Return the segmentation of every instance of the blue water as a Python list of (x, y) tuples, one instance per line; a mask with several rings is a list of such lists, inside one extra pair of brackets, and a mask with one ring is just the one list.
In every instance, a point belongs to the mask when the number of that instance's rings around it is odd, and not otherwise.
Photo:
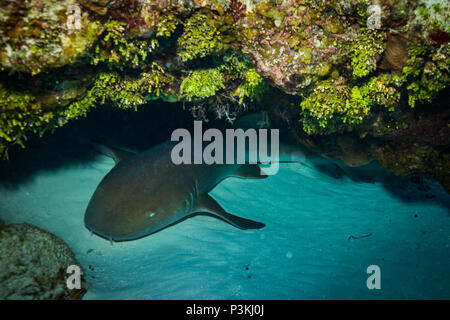
[[(449, 197), (436, 182), (425, 180), (430, 189), (425, 192), (408, 179), (392, 178), (391, 184), (355, 182), (347, 178), (336, 179), (320, 172), (307, 160), (300, 164), (282, 164), (278, 174), (262, 180), (226, 179), (210, 193), (227, 211), (240, 216), (266, 223), (265, 229), (242, 231), (210, 216), (196, 216), (148, 237), (131, 242), (111, 243), (90, 233), (83, 225), (84, 211), (92, 194), (100, 181), (114, 164), (111, 159), (102, 156), (93, 162), (73, 164), (56, 169), (39, 171), (30, 179), (12, 188), (0, 182), (0, 218), (8, 223), (28, 222), (55, 233), (70, 245), (84, 269), (89, 287), (84, 299), (394, 299), (450, 298), (450, 224)], [(379, 265), (381, 272), (381, 290), (369, 290), (366, 285), (368, 265)]]

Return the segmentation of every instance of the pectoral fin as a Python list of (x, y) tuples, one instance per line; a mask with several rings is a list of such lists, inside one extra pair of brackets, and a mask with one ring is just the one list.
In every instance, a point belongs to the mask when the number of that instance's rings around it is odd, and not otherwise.
[(264, 227), (266, 225), (263, 223), (254, 221), (236, 216), (226, 212), (212, 197), (207, 194), (201, 194), (198, 198), (196, 204), (196, 211), (201, 212), (205, 212), (210, 213), (234, 226), (241, 229), (259, 229)]

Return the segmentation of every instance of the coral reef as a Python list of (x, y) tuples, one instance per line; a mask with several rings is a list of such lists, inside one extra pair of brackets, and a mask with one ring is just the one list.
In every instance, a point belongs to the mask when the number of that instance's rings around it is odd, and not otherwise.
[(204, 14), (201, 12), (195, 14), (184, 22), (183, 34), (178, 39), (179, 55), (183, 61), (191, 60), (197, 58), (203, 58), (219, 51), (222, 46), (222, 38), (220, 33), (216, 26), (217, 22), (210, 11), (208, 11), (209, 15)]
[(96, 40), (102, 28), (100, 21), (90, 21), (88, 12), (82, 12), (76, 0), (67, 0), (61, 1), (57, 0), (45, 1), (34, 0), (30, 1), (2, 1), (0, 8), (0, 35), (1, 39), (0, 46), (0, 63), (3, 69), (28, 72), (32, 74), (37, 74), (47, 69), (74, 63), (77, 59), (86, 54)]
[[(450, 82), (449, 73), (450, 8), (447, 1), (391, 0), (194, 0), (100, 0), (26, 1), (6, 0), (0, 6), (0, 152), (7, 157), (7, 148), (14, 144), (25, 145), (27, 132), (42, 134), (86, 114), (98, 104), (106, 103), (119, 108), (136, 108), (158, 98), (171, 102), (181, 101), (199, 118), (214, 116), (231, 121), (238, 115), (251, 109), (268, 110), (294, 127), (301, 141), (321, 141), (320, 136), (341, 135), (352, 132), (363, 138), (374, 138), (395, 144), (396, 148), (415, 151), (402, 143), (412, 125), (410, 113), (438, 118), (444, 109), (433, 107)], [(428, 130), (424, 128), (424, 144), (441, 155), (445, 148), (437, 148), (433, 140), (426, 137)], [(380, 160), (382, 152), (378, 152), (377, 160), (389, 167), (393, 166), (392, 162)], [(442, 130), (444, 144), (448, 146), (448, 131)], [(424, 162), (424, 153), (416, 150), (420, 161)]]
[(423, 174), (432, 177), (441, 183), (448, 193), (450, 193), (450, 181), (448, 173), (448, 169), (450, 166), (450, 154), (447, 152), (440, 152), (438, 148), (423, 144), (418, 144), (396, 143), (388, 142), (382, 145), (373, 145), (371, 151), (374, 157), (384, 166), (389, 168), (397, 175), (403, 176), (411, 174)]
[(5, 225), (0, 230), (0, 299), (80, 299), (86, 289), (68, 289), (66, 283), (67, 276), (66, 271), (69, 265), (79, 265), (70, 249), (61, 239), (50, 233), (28, 224)]

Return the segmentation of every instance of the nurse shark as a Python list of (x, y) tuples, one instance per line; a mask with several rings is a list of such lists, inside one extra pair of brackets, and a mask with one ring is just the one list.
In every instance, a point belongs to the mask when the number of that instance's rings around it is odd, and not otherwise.
[[(221, 207), (208, 193), (223, 180), (229, 177), (263, 179), (268, 177), (257, 164), (183, 164), (174, 164), (171, 154), (177, 143), (168, 141), (140, 153), (135, 153), (115, 148), (97, 145), (99, 151), (114, 158), (116, 165), (101, 181), (90, 200), (84, 216), (85, 226), (94, 233), (109, 240), (116, 241), (134, 240), (157, 232), (195, 214), (204, 213), (212, 215), (240, 229), (262, 229), (266, 224), (233, 215)], [(342, 169), (352, 179), (354, 168), (345, 168), (316, 155), (313, 155), (289, 135), (279, 143), (279, 163), (299, 163), (306, 166), (305, 159), (317, 166), (339, 173)], [(241, 119), (239, 125), (245, 128), (253, 128), (259, 117), (248, 116)], [(356, 177), (361, 175), (356, 171)]]

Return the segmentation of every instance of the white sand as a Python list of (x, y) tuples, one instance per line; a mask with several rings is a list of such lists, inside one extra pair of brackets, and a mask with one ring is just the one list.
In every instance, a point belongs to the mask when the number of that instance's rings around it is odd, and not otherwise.
[[(389, 192), (381, 185), (335, 180), (307, 167), (297, 164), (283, 165), (277, 175), (264, 180), (244, 180), (231, 178), (220, 184), (211, 194), (231, 213), (266, 223), (266, 227), (261, 230), (242, 231), (212, 217), (198, 216), (140, 240), (111, 244), (107, 241), (89, 233), (83, 224), (84, 211), (91, 196), (100, 181), (113, 165), (113, 160), (103, 157), (88, 165), (74, 165), (56, 170), (40, 172), (14, 190), (0, 184), (0, 218), (7, 223), (28, 222), (56, 234), (67, 242), (86, 271), (89, 290), (84, 299), (274, 299), (335, 298), (340, 299), (403, 298), (450, 298), (450, 217), (448, 207), (442, 206), (448, 199), (441, 187), (432, 182), (432, 191), (437, 197), (433, 199), (425, 199), (424, 195), (409, 185), (412, 198), (422, 197), (420, 201), (405, 202)], [(368, 290), (366, 286), (366, 267), (374, 264), (381, 267), (381, 290)], [(348, 239), (350, 235), (358, 236), (373, 234), (363, 239)]]

